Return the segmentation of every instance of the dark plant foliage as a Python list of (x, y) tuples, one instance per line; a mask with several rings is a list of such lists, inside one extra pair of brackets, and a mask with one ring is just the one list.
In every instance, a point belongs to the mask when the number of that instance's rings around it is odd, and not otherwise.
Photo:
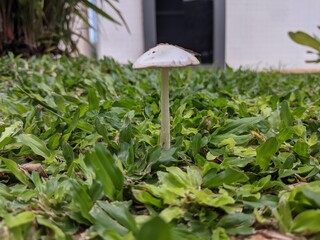
[[(65, 54), (69, 55), (77, 50), (77, 42), (79, 38), (83, 38), (74, 27), (76, 21), (82, 21), (86, 27), (90, 27), (87, 16), (86, 9), (91, 8), (98, 14), (119, 25), (120, 23), (100, 8), (86, 0), (2, 0), (0, 3), (0, 54), (4, 55), (10, 52), (16, 55), (21, 54), (26, 57), (37, 54)], [(117, 0), (102, 0), (100, 1), (111, 8), (120, 18), (123, 24), (126, 24), (117, 8), (112, 4)]]

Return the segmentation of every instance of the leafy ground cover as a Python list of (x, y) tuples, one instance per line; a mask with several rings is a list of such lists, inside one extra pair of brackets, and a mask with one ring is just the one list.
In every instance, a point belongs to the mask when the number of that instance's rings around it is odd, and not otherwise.
[(130, 66), (121, 66), (109, 59), (97, 61), (84, 58), (55, 60), (47, 56), (25, 60), (18, 57), (7, 56), (0, 59), (0, 98), (0, 239), (155, 239), (241, 239), (251, 235), (273, 233), (281, 239), (291, 239), (316, 238), (320, 236), (320, 141), (320, 75), (297, 75), (228, 70), (223, 72), (206, 69), (181, 69), (172, 71), (170, 99), (171, 99), (172, 148), (167, 151), (159, 149), (159, 73), (155, 71), (133, 71)]

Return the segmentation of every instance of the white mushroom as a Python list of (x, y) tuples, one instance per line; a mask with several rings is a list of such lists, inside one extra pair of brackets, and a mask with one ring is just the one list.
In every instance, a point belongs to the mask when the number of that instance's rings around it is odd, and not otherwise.
[(190, 65), (196, 65), (201, 64), (191, 51), (184, 49), (180, 47), (168, 44), (160, 44), (153, 48), (152, 48), (139, 57), (133, 65), (133, 69), (159, 68), (161, 69), (162, 80), (161, 83), (161, 97), (160, 101), (162, 118), (161, 119), (161, 126), (160, 143), (162, 148), (166, 149), (170, 149), (170, 123), (169, 100), (169, 69), (173, 67), (182, 67)]

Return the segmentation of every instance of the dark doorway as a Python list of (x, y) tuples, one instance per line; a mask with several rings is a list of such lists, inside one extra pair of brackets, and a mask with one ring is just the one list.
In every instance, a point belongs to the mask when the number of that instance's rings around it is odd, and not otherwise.
[(213, 0), (156, 0), (156, 27), (157, 43), (166, 43), (175, 44), (192, 50), (202, 55), (200, 58), (202, 63), (213, 63)]

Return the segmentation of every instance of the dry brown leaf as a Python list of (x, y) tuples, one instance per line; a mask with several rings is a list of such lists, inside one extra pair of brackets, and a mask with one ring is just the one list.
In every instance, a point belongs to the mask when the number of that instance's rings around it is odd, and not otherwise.
[(40, 163), (24, 163), (26, 164), (19, 165), (20, 169), (26, 173), (32, 173), (34, 171), (38, 172), (40, 175), (40, 176), (44, 177), (48, 177), (45, 171)]
[(274, 231), (268, 230), (257, 230), (255, 234), (250, 236), (250, 237), (245, 238), (245, 240), (304, 240), (305, 238), (285, 234)]

